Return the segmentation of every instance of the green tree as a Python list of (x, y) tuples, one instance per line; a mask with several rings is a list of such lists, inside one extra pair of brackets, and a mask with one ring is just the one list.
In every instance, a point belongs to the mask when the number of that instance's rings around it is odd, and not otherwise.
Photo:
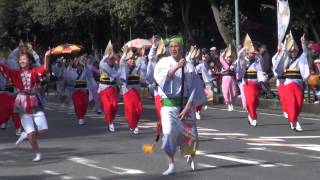
[(299, 1), (289, 0), (289, 3), (291, 11), (291, 28), (298, 31), (303, 31), (308, 34), (310, 38), (314, 38), (316, 41), (320, 42), (320, 22), (319, 20), (320, 16), (318, 8), (320, 6), (320, 2), (318, 1), (313, 1), (301, 0)]
[[(234, 42), (235, 38), (235, 24), (234, 5), (234, 1), (232, 0), (223, 0), (225, 1), (219, 0), (209, 0), (213, 15), (219, 31), (221, 36), (223, 39), (225, 44), (229, 44)], [(246, 21), (247, 17), (243, 14), (240, 11), (239, 16), (240, 24), (244, 23)]]

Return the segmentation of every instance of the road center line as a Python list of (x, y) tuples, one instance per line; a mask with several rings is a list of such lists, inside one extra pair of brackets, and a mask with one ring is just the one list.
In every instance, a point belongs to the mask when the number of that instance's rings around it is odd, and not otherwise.
[(225, 160), (230, 161), (246, 164), (259, 166), (264, 167), (275, 167), (276, 165), (269, 163), (262, 163), (258, 161), (249, 160), (245, 159), (242, 159), (234, 157), (226, 156), (211, 154), (206, 154), (205, 152), (201, 151), (197, 151), (197, 155), (199, 155), (213, 158)]

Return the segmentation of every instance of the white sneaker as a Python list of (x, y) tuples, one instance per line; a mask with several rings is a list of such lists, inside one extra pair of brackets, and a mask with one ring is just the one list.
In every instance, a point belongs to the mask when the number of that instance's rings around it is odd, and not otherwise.
[(234, 108), (232, 104), (230, 104), (231, 110), (232, 112), (234, 109)]
[(257, 126), (257, 121), (256, 120), (252, 120), (252, 126), (255, 126), (253, 127)]
[(201, 118), (200, 112), (196, 112), (196, 119), (198, 120), (202, 119)]
[(257, 125), (257, 121), (255, 120), (251, 120), (253, 119), (249, 116), (251, 115), (248, 116), (248, 121), (251, 126), (256, 126)]
[(169, 166), (167, 170), (162, 173), (162, 175), (167, 175), (174, 174), (176, 172), (175, 165), (172, 163), (173, 164), (169, 164)]
[(228, 111), (232, 111), (232, 109), (231, 105), (228, 105)]
[(110, 132), (115, 132), (115, 128), (113, 123), (111, 123), (110, 125), (109, 123), (109, 128), (108, 128)]
[(26, 138), (27, 140), (27, 133), (26, 132), (22, 132), (19, 138), (18, 139), (15, 144), (18, 145), (24, 141)]
[(7, 123), (2, 123), (1, 125), (1, 129), (7, 129)]
[(195, 171), (196, 167), (195, 168), (196, 165), (194, 159), (195, 158), (192, 158), (189, 154), (187, 157), (187, 163), (190, 167), (192, 171)]
[(319, 99), (318, 101), (315, 101), (314, 104), (319, 104), (320, 103)]
[(138, 133), (139, 135), (139, 130), (137, 126), (133, 131), (133, 134), (137, 135)]
[(296, 122), (295, 130), (299, 132), (302, 132), (303, 130), (300, 124), (298, 123), (300, 122)]
[(288, 114), (285, 112), (283, 112), (284, 117), (287, 119), (288, 119)]
[(79, 125), (84, 125), (85, 123), (84, 119), (79, 119), (78, 122)]
[(36, 153), (36, 155), (34, 159), (31, 161), (36, 162), (37, 162), (41, 160), (42, 158), (41, 153)]
[(208, 108), (208, 106), (206, 105), (202, 108), (205, 110), (209, 109)]
[(248, 117), (248, 122), (250, 126), (252, 124), (252, 120), (249, 114)]
[(294, 130), (295, 128), (292, 122), (290, 122), (290, 129)]
[(22, 130), (23, 129), (20, 128), (16, 129), (16, 135), (19, 136), (21, 135), (22, 131)]

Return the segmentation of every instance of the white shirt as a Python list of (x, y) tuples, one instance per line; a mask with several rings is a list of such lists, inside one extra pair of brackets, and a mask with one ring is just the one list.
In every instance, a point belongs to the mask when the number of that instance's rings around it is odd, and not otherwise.
[[(88, 82), (88, 69), (85, 67), (83, 68), (81, 73), (80, 76), (78, 75), (77, 70), (78, 69), (74, 68), (70, 65), (71, 66), (68, 66), (64, 72), (63, 77), (65, 83), (67, 87), (68, 87), (72, 90), (73, 90), (76, 84), (76, 80), (84, 80)], [(80, 88), (83, 89), (88, 89), (86, 88)]]
[(206, 84), (211, 82), (212, 80), (212, 75), (211, 70), (210, 70), (208, 65), (206, 64), (208, 63), (203, 62), (199, 64), (196, 67), (196, 69), (197, 73), (202, 75), (202, 80), (203, 78), (204, 83), (206, 83)]
[[(115, 66), (112, 67), (107, 64), (106, 60), (108, 57), (109, 56), (104, 56), (102, 60), (100, 61), (99, 65), (100, 75), (102, 76), (106, 76), (110, 78), (110, 81), (116, 81), (119, 75), (119, 73)], [(101, 83), (99, 84), (98, 93), (109, 87), (110, 85), (105, 84)]]
[(284, 72), (286, 69), (291, 70), (299, 70), (301, 75), (302, 79), (292, 79), (286, 78), (284, 82), (284, 86), (293, 82), (299, 84), (302, 88), (303, 86), (303, 81), (307, 80), (310, 74), (310, 71), (308, 63), (307, 56), (306, 47), (303, 46), (303, 53), (293, 62), (291, 61), (293, 61), (288, 55), (288, 51), (284, 51), (284, 52), (281, 57), (279, 55), (276, 59), (276, 56), (274, 62), (275, 67), (274, 68), (274, 72), (276, 76), (282, 76), (286, 73)]
[[(159, 86), (158, 92), (162, 99), (167, 98), (181, 98), (182, 82), (181, 84), (182, 76), (182, 68), (178, 69), (172, 77), (168, 77), (168, 73), (171, 69), (175, 67), (177, 63), (170, 55), (169, 57), (165, 57), (159, 60), (155, 67), (154, 73), (154, 77)], [(207, 100), (205, 94), (203, 90), (203, 83), (200, 79), (196, 72), (194, 67), (191, 63), (187, 61), (186, 65), (184, 67), (184, 77), (185, 75), (184, 84), (184, 90), (183, 97), (188, 98), (188, 102), (192, 101), (195, 104), (199, 105), (203, 103)]]
[[(242, 83), (244, 83), (247, 81), (252, 81), (256, 83), (265, 81), (266, 80), (266, 76), (264, 74), (262, 70), (260, 60), (261, 62), (261, 57), (257, 56), (253, 63), (250, 63), (250, 60), (245, 57), (244, 54), (245, 49), (244, 48), (240, 50), (239, 53), (237, 61), (236, 71), (237, 79), (242, 79)], [(256, 71), (257, 73), (257, 78), (255, 79), (246, 79), (245, 76), (245, 72), (247, 71)]]

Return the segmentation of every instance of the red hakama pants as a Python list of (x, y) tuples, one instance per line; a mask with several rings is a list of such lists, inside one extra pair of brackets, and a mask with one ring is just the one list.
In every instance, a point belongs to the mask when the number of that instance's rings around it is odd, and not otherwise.
[(282, 110), (282, 112), (287, 112), (286, 108), (285, 99), (285, 95), (284, 84), (282, 83), (277, 87), (279, 99), (281, 104)]
[(72, 95), (72, 99), (74, 104), (75, 112), (78, 119), (83, 119), (85, 116), (87, 111), (88, 105), (88, 93), (83, 90), (75, 90)]
[(247, 81), (243, 86), (246, 102), (247, 112), (248, 110), (249, 115), (253, 120), (257, 120), (257, 115), (256, 110), (259, 104), (260, 87), (256, 83), (252, 81)]
[(103, 107), (105, 120), (107, 124), (112, 124), (118, 111), (118, 95), (116, 87), (111, 86), (107, 88), (100, 92), (100, 97), (102, 104)]
[(142, 112), (142, 101), (139, 93), (136, 89), (132, 88), (131, 88), (123, 95), (124, 107), (125, 115), (129, 128), (133, 129), (137, 127), (138, 126), (138, 122), (141, 116)]
[(20, 128), (21, 127), (21, 123), (20, 119), (19, 114), (14, 112), (15, 100), (16, 96), (15, 95), (11, 95), (5, 92), (1, 93), (0, 94), (0, 124), (5, 123), (7, 123), (10, 117), (10, 115), (12, 119), (16, 129)]
[(202, 105), (198, 105), (200, 106), (196, 106), (196, 112), (200, 112), (202, 108)]
[(287, 106), (286, 107), (286, 108), (288, 115), (288, 121), (294, 124), (298, 121), (298, 116), (300, 113), (302, 109), (303, 103), (303, 99), (304, 97), (302, 88), (297, 84), (295, 83), (291, 83), (289, 84), (284, 86), (285, 98), (285, 102)]
[(162, 106), (161, 101), (161, 97), (159, 95), (155, 95), (154, 97), (154, 101), (156, 109), (156, 112), (158, 117), (157, 128), (157, 132), (160, 133), (161, 131), (161, 125), (162, 127), (161, 122), (161, 108)]

